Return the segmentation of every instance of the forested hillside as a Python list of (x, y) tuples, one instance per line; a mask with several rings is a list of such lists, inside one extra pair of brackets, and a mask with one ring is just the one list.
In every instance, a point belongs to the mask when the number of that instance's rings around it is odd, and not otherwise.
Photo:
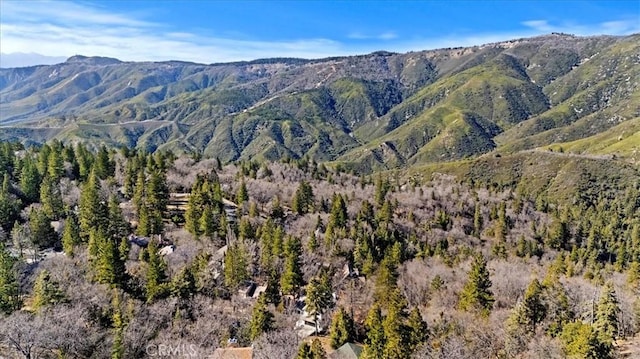
[[(139, 358), (164, 356), (158, 349), (172, 347), (171, 357), (210, 357), (216, 349), (231, 346), (252, 347), (253, 358), (324, 358), (347, 342), (360, 349), (364, 358), (612, 358), (629, 351), (627, 344), (640, 330), (640, 183), (637, 169), (626, 162), (548, 150), (503, 156), (498, 153), (472, 160), (412, 167), (410, 171), (390, 171), (357, 175), (342, 164), (321, 163), (312, 156), (273, 162), (260, 158), (230, 162), (164, 151), (149, 152), (123, 147), (117, 150), (100, 145), (51, 141), (44, 145), (26, 148), (20, 143), (1, 142), (0, 148), (0, 353), (16, 358)], [(540, 71), (538, 82), (560, 75)], [(456, 104), (452, 97), (435, 113)], [(505, 119), (490, 126), (510, 126)], [(534, 106), (522, 111), (545, 111)]]
[(220, 158), (223, 163), (249, 159), (273, 161), (308, 158), (318, 161), (336, 161), (365, 174), (378, 169), (406, 168), (411, 165), (462, 160), (493, 152), (505, 156), (523, 151), (552, 149), (576, 154), (610, 156), (637, 164), (639, 160), (638, 121), (640, 114), (640, 82), (639, 35), (582, 37), (559, 33), (463, 48), (454, 48), (405, 53), (378, 52), (366, 55), (309, 60), (281, 58), (210, 65), (179, 62), (125, 62), (109, 58), (74, 56), (62, 64), (0, 70), (0, 139), (40, 145), (48, 140), (89, 141), (92, 145), (125, 146), (152, 152), (158, 149)]

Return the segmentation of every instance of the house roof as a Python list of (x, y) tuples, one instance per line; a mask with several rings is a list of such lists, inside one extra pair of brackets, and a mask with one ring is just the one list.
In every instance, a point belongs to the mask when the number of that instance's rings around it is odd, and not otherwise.
[(330, 358), (335, 359), (358, 359), (361, 354), (363, 349), (360, 345), (352, 343), (346, 343), (340, 347), (330, 354)]
[(211, 358), (212, 359), (251, 359), (252, 357), (253, 349), (250, 347), (242, 347), (240, 348), (219, 348), (215, 350)]

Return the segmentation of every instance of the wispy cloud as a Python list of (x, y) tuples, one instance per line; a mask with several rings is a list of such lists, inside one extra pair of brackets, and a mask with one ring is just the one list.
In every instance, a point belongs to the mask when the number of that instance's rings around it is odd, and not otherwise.
[(554, 32), (562, 32), (584, 35), (606, 34), (617, 35), (640, 32), (640, 21), (635, 17), (592, 24), (568, 23), (556, 24), (544, 19), (533, 19), (516, 25), (510, 32), (454, 33), (455, 29), (448, 35), (431, 38), (399, 36), (395, 31), (379, 32), (351, 32), (344, 41), (328, 38), (302, 38), (284, 41), (270, 41), (253, 38), (245, 34), (228, 33), (212, 34), (206, 29), (177, 29), (152, 20), (153, 12), (119, 13), (108, 10), (99, 3), (56, 1), (0, 1), (0, 41), (3, 53), (36, 53), (57, 57), (68, 57), (76, 54), (114, 57), (127, 61), (152, 61), (179, 60), (206, 63), (232, 61), (271, 57), (292, 57), (315, 58), (366, 53), (377, 50), (385, 50), (403, 52), (446, 47), (469, 46)]
[(611, 21), (607, 21), (593, 24), (580, 24), (568, 22), (557, 24), (552, 24), (546, 20), (532, 20), (521, 22), (525, 27), (537, 32), (543, 33), (558, 32), (569, 33), (583, 36), (607, 34), (608, 35), (622, 35), (640, 32), (640, 20), (637, 16), (633, 18)]
[(396, 32), (390, 31), (381, 33), (377, 34), (367, 34), (360, 32), (352, 32), (346, 36), (350, 39), (359, 40), (391, 40), (399, 38)]
[(343, 44), (329, 39), (302, 39), (291, 41), (263, 41), (201, 35), (193, 32), (174, 32), (163, 25), (128, 15), (109, 12), (95, 6), (78, 3), (43, 1), (32, 1), (24, 2), (0, 1), (2, 17), (0, 39), (3, 53), (36, 52), (50, 56), (70, 56), (76, 54), (108, 56), (131, 61), (182, 60), (206, 63), (282, 56), (316, 58), (349, 53)]

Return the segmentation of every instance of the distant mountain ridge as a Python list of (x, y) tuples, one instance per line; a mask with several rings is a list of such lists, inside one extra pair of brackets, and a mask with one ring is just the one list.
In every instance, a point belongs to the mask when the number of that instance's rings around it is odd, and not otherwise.
[(579, 37), (562, 33), (477, 46), (402, 53), (380, 52), (364, 55), (311, 60), (280, 58), (207, 65), (176, 61), (158, 62), (124, 62), (111, 58), (75, 56), (60, 64), (0, 70), (0, 139), (37, 143), (53, 138), (143, 148), (147, 150), (168, 149), (190, 152), (196, 151), (228, 161), (251, 158), (277, 159), (308, 157), (339, 162), (362, 171), (393, 168), (478, 157), (491, 151), (506, 154), (535, 149), (574, 150), (580, 153), (613, 154), (638, 162), (640, 155), (637, 138), (640, 119), (640, 35)]

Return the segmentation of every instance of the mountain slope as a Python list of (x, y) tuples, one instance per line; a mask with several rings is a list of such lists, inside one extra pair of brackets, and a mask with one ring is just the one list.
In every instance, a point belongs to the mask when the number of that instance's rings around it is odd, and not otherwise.
[[(258, 157), (272, 160), (308, 156), (320, 160), (335, 160), (362, 171), (476, 157), (494, 150), (504, 155), (565, 142), (564, 150), (591, 153), (615, 153), (624, 158), (630, 158), (638, 127), (624, 124), (640, 116), (640, 44), (640, 35), (588, 37), (555, 34), (465, 48), (444, 49), (400, 54), (379, 52), (367, 55), (310, 60), (294, 59), (270, 59), (236, 63), (206, 65), (181, 62), (135, 63), (106, 58), (74, 56), (62, 64), (0, 70), (0, 139), (37, 143), (51, 138), (136, 147), (151, 151), (158, 149), (199, 152), (228, 161)], [(628, 131), (627, 143), (589, 151), (591, 140), (616, 138), (617, 128)]]

